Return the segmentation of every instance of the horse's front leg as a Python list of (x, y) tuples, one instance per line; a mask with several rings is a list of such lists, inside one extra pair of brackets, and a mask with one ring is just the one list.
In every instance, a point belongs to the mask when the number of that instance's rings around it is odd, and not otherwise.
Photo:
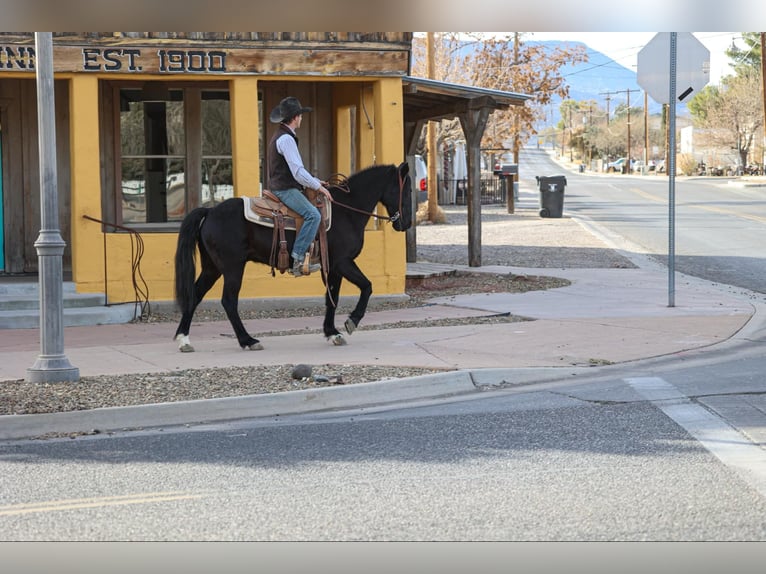
[(364, 316), (372, 293), (372, 284), (366, 276), (361, 271), (353, 260), (348, 259), (341, 262), (337, 267), (337, 271), (346, 279), (359, 288), (360, 295), (356, 305), (345, 322), (344, 326), (348, 334), (352, 334), (356, 329)]
[(263, 350), (262, 344), (248, 333), (242, 322), (238, 312), (238, 298), (244, 272), (244, 262), (241, 267), (236, 271), (231, 271), (224, 274), (224, 283), (221, 303), (233, 328), (241, 348), (251, 350)]
[(336, 308), (339, 303), (339, 295), (342, 278), (339, 272), (332, 267), (328, 274), (325, 297), (325, 302), (326, 308), (323, 326), (324, 335), (327, 339), (332, 341), (334, 345), (345, 345), (346, 342), (342, 335), (337, 329), (335, 325), (335, 320)]

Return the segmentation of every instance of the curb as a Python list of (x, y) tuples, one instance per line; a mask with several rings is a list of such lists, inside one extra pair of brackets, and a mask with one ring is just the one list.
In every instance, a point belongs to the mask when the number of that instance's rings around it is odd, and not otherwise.
[(249, 418), (273, 417), (324, 412), (338, 409), (369, 408), (416, 400), (445, 398), (522, 384), (552, 381), (587, 371), (593, 373), (593, 367), (542, 367), (538, 368), (524, 368), (463, 370), (398, 379), (306, 390), (287, 391), (278, 393), (140, 405), (54, 413), (23, 415), (8, 415), (0, 417), (0, 440), (27, 439), (49, 435), (88, 434), (187, 425), (217, 423)]
[(9, 415), (0, 417), (0, 440), (40, 437), (50, 433), (63, 434), (105, 432), (168, 426), (202, 424), (252, 418), (310, 413), (339, 409), (380, 405), (419, 399), (444, 397), (478, 391), (469, 371), (455, 371), (394, 380), (266, 394), (120, 407), (101, 408), (84, 411), (23, 415)]

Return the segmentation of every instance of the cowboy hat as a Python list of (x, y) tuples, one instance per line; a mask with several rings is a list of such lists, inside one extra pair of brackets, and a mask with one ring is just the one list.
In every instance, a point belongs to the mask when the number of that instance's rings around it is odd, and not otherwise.
[(295, 116), (303, 113), (312, 111), (314, 109), (310, 107), (302, 107), (298, 99), (294, 97), (286, 97), (280, 101), (279, 105), (272, 110), (270, 114), (270, 121), (273, 123), (279, 123), (290, 119)]

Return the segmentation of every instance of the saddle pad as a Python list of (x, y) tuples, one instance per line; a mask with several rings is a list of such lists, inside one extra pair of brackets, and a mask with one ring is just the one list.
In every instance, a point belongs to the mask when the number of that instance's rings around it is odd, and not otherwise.
[[(259, 225), (273, 228), (275, 224), (273, 215), (277, 212), (282, 212), (286, 230), (296, 230), (296, 219), (302, 220), (298, 214), (288, 208), (282, 203), (268, 197), (243, 197), (244, 211), (244, 216), (247, 220)], [(324, 203), (324, 222), (326, 231), (329, 231), (331, 224), (331, 204), (323, 195), (322, 200)]]

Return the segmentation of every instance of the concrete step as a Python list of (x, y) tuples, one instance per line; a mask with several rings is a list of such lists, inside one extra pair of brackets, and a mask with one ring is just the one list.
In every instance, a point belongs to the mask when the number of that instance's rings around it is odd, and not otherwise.
[[(66, 327), (108, 324), (127, 324), (140, 314), (140, 308), (132, 303), (126, 303), (109, 306), (64, 308), (63, 312), (64, 326)], [(29, 310), (0, 311), (0, 329), (36, 329), (40, 328), (39, 319), (39, 310)]]
[[(64, 282), (62, 287), (64, 327), (92, 325), (128, 323), (140, 314), (140, 307), (132, 303), (105, 305), (105, 294), (81, 294), (77, 293), (73, 282)], [(39, 328), (40, 307), (38, 282), (17, 282), (0, 282), (0, 329), (22, 329)]]
[[(39, 295), (0, 295), (0, 311), (31, 310), (39, 310)], [(64, 308), (78, 308), (103, 306), (105, 303), (105, 298), (103, 294), (91, 294), (63, 293), (63, 304)]]

